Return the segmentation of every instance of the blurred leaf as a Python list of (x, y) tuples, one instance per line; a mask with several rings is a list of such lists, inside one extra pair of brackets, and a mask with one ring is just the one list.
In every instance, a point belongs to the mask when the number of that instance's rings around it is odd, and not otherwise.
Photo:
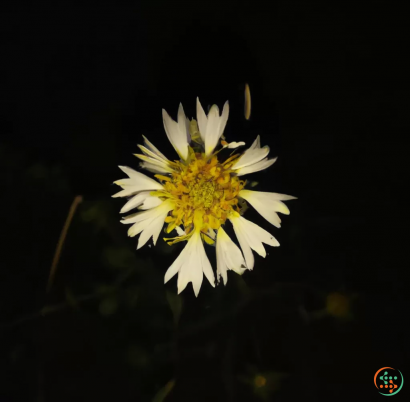
[(109, 316), (113, 314), (117, 311), (118, 307), (118, 301), (116, 297), (112, 296), (111, 296), (104, 299), (100, 302), (99, 309), (100, 314), (104, 316)]
[(99, 229), (105, 228), (108, 224), (108, 220), (109, 210), (105, 202), (97, 202), (91, 203), (89, 202), (84, 204), (81, 211), (81, 217), (84, 221), (92, 223)]
[(67, 303), (72, 307), (77, 309), (79, 308), (79, 304), (77, 300), (71, 290), (67, 287), (65, 290), (65, 294)]
[(261, 399), (266, 401), (271, 400), (271, 396), (280, 389), (281, 381), (289, 375), (281, 372), (269, 371), (261, 372), (256, 369), (256, 367), (248, 367), (248, 375), (243, 375), (239, 377), (239, 380), (253, 388), (254, 394)]
[(43, 315), (43, 316), (53, 312), (57, 311), (61, 309), (61, 306), (59, 305), (46, 305), (40, 310), (40, 314)]
[(104, 265), (116, 268), (124, 269), (129, 268), (135, 268), (137, 260), (135, 255), (133, 251), (128, 248), (124, 247), (113, 247), (111, 246), (104, 249), (102, 257)]
[(167, 290), (166, 294), (167, 300), (170, 307), (172, 311), (174, 320), (174, 324), (177, 325), (179, 321), (179, 319), (181, 315), (183, 304), (183, 300), (181, 296)]
[(175, 384), (175, 380), (171, 380), (162, 388), (158, 391), (154, 398), (152, 402), (163, 402), (167, 396), (173, 388)]
[(268, 372), (264, 372), (256, 375), (253, 380), (254, 392), (257, 396), (263, 400), (271, 400), (271, 395), (278, 391), (280, 388), (282, 379), (286, 376), (286, 374), (272, 371)]
[(127, 353), (127, 358), (130, 364), (133, 366), (141, 369), (146, 368), (149, 362), (149, 356), (147, 352), (140, 346), (135, 344), (129, 346)]
[(123, 295), (127, 306), (132, 309), (136, 306), (139, 299), (139, 291), (138, 287), (134, 286), (128, 288), (123, 291)]
[(113, 285), (100, 284), (95, 287), (96, 294), (97, 293), (101, 295), (106, 295), (114, 293), (118, 291), (118, 289), (117, 287)]
[(259, 397), (264, 400), (270, 400), (271, 395), (279, 389), (281, 385), (281, 381), (285, 378), (289, 376), (289, 374), (283, 372), (271, 371), (259, 371), (257, 367), (252, 365), (247, 367), (247, 374), (238, 376), (238, 379), (242, 382), (248, 385), (253, 388), (255, 394)]
[(53, 178), (57, 178), (62, 176), (62, 170), (61, 166), (53, 166), (51, 169), (51, 175)]
[(25, 345), (23, 344), (17, 344), (9, 353), (9, 355), (10, 361), (12, 365), (17, 365), (22, 359), (24, 355), (25, 351)]
[(40, 163), (37, 163), (27, 169), (27, 175), (32, 178), (38, 180), (43, 180), (47, 179), (49, 175), (49, 171), (48, 170), (44, 165)]
[(334, 292), (329, 294), (326, 299), (326, 307), (327, 313), (334, 317), (341, 318), (348, 318), (350, 309), (350, 301), (348, 296), (338, 292)]

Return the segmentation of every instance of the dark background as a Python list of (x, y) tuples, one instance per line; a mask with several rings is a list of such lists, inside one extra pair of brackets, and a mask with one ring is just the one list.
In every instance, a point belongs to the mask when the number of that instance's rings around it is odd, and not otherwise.
[[(125, 5), (101, 3), (97, 7), (58, 5), (16, 8), (1, 12), (0, 161), (2, 176), (1, 209), (0, 320), (0, 401), (189, 401), (328, 400), (381, 398), (373, 384), (374, 373), (384, 365), (400, 369), (405, 377), (404, 363), (408, 357), (408, 284), (404, 272), (408, 234), (404, 175), (409, 114), (405, 36), (408, 15), (385, 1), (350, 7), (332, 2), (321, 4), (302, 1), (195, 3), (151, 1)], [(254, 270), (240, 277), (230, 272), (227, 286), (212, 289), (205, 280), (198, 298), (194, 297), (191, 285), (178, 297), (175, 278), (164, 286), (162, 277), (183, 246), (168, 247), (163, 241), (136, 252), (136, 238), (128, 238), (118, 213), (124, 201), (110, 198), (118, 189), (111, 183), (124, 175), (116, 165), (139, 166), (134, 154), (144, 134), (170, 159), (177, 158), (162, 128), (161, 109), (165, 108), (174, 118), (181, 101), (188, 117), (195, 117), (196, 95), (205, 106), (230, 100), (231, 111), (225, 134), (229, 141), (245, 141), (249, 147), (258, 133), (279, 160), (271, 169), (245, 177), (259, 182), (257, 189), (295, 195), (299, 199), (288, 203), (291, 213), (278, 231), (249, 209), (246, 216), (274, 234), (282, 245), (263, 259), (257, 256)], [(76, 195), (84, 196), (70, 227), (51, 292), (46, 291), (52, 258), (71, 203)], [(251, 85), (252, 119), (244, 120), (244, 83)], [(214, 249), (208, 248), (212, 265), (216, 267)], [(405, 399), (406, 387), (395, 397)]]

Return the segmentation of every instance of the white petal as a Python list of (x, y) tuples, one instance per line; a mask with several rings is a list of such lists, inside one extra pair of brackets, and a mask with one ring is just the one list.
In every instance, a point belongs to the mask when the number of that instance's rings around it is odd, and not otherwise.
[(245, 144), (245, 142), (232, 142), (227, 145), (227, 148), (232, 149), (238, 148), (238, 147), (246, 145)]
[(139, 209), (144, 210), (146, 210), (154, 208), (160, 205), (163, 201), (159, 198), (155, 196), (150, 196), (146, 197), (143, 203), (139, 208)]
[(119, 192), (113, 195), (112, 194), (112, 198), (125, 197), (136, 194), (139, 191), (134, 191), (134, 192), (127, 190), (122, 190)]
[(252, 147), (246, 150), (238, 160), (233, 164), (232, 169), (239, 169), (246, 166), (252, 165), (258, 162), (263, 159), (269, 154), (270, 150), (268, 146), (264, 146), (263, 148), (257, 148), (259, 147), (252, 148)]
[(279, 212), (288, 215), (290, 212), (288, 208), (281, 200), (291, 200), (297, 198), (292, 196), (276, 193), (254, 191), (248, 190), (241, 190), (238, 195), (243, 198), (251, 204), (257, 211), (261, 215), (269, 222), (275, 226), (279, 228), (280, 226), (280, 219), (276, 212)]
[(218, 141), (219, 128), (220, 122), (219, 109), (217, 105), (213, 105), (210, 110), (208, 114), (208, 121), (206, 129), (205, 138), (205, 152), (208, 157), (213, 151)]
[(125, 173), (126, 173), (129, 178), (137, 177), (141, 175), (144, 176), (142, 173), (138, 172), (133, 169), (126, 166), (117, 166)]
[[(186, 268), (189, 269), (189, 280), (192, 284), (195, 296), (198, 296), (203, 280), (203, 255), (201, 254), (200, 245), (203, 248), (202, 240), (199, 236), (189, 257), (189, 263)], [(182, 292), (178, 288), (178, 293)], [(208, 258), (205, 256), (206, 260)]]
[(250, 147), (249, 150), (251, 150), (261, 148), (260, 143), (260, 137), (259, 134), (253, 143)]
[(205, 138), (205, 152), (207, 156), (211, 155), (219, 140), (225, 128), (227, 120), (229, 116), (229, 102), (227, 101), (224, 106), (222, 116), (219, 116), (219, 109), (216, 104), (212, 106), (208, 114), (208, 118), (207, 122)]
[(215, 240), (216, 233), (215, 232), (212, 228), (209, 228), (208, 231), (208, 235), (211, 239)]
[[(183, 260), (180, 267), (178, 274), (177, 284), (178, 294), (180, 294), (186, 287), (189, 282), (191, 282), (191, 277), (194, 271), (197, 267), (195, 260), (197, 261), (200, 260), (199, 256), (197, 255), (196, 244), (199, 240), (196, 231), (191, 237), (188, 241), (188, 245), (184, 248), (183, 252), (185, 251)], [(192, 261), (195, 264), (191, 265)]]
[[(191, 254), (194, 252), (192, 250), (190, 253), (185, 256), (187, 260), (183, 262), (178, 272), (177, 285), (178, 294), (180, 294), (186, 287), (191, 280), (191, 276), (192, 272), (190, 270), (190, 266), (189, 262), (191, 258)], [(195, 267), (192, 268), (195, 269)]]
[(175, 228), (179, 236), (187, 235), (186, 234), (186, 233), (180, 226), (176, 226)]
[(163, 202), (158, 206), (154, 208), (144, 211), (132, 214), (132, 215), (125, 216), (121, 222), (122, 223), (126, 224), (135, 223), (149, 219), (154, 218), (164, 212), (168, 212), (174, 208), (174, 204), (170, 201), (168, 200)]
[[(190, 140), (189, 127), (189, 122), (187, 126), (187, 119), (183, 108), (182, 103), (180, 103), (178, 111), (178, 119), (177, 123), (179, 128), (179, 131), (185, 134), (185, 138), (186, 144), (189, 144)], [(188, 156), (188, 151), (187, 154)]]
[(248, 269), (252, 270), (254, 266), (254, 257), (250, 246), (243, 232), (243, 227), (239, 224), (238, 219), (240, 218), (232, 217), (230, 218), (229, 218), (233, 226), (234, 230), (235, 233), (238, 240), (244, 256), (245, 257), (246, 265)]
[(151, 157), (145, 155), (139, 154), (133, 154), (137, 157), (143, 161), (151, 164), (156, 166), (160, 168), (168, 173), (172, 173), (174, 171), (167, 163)]
[(124, 224), (128, 224), (135, 223), (142, 221), (144, 221), (151, 218), (155, 215), (155, 211), (153, 210), (149, 210), (140, 212), (125, 216), (120, 222)]
[(152, 219), (153, 218), (141, 221), (140, 221), (134, 224), (129, 228), (127, 233), (129, 237), (134, 237), (140, 233), (147, 228), (152, 220)]
[(154, 245), (155, 245), (158, 237), (164, 224), (165, 219), (167, 215), (167, 212), (165, 212), (155, 218), (151, 220), (149, 226), (144, 230), (142, 232), (139, 238), (137, 249), (139, 249), (144, 246), (151, 236), (155, 237), (154, 238)]
[(260, 255), (264, 257), (266, 256), (266, 252), (264, 248), (262, 242), (271, 246), (278, 247), (279, 243), (271, 234), (264, 229), (252, 222), (242, 217), (238, 218), (241, 220), (244, 226), (246, 235), (249, 241), (250, 247), (254, 250)]
[(205, 138), (207, 123), (207, 117), (203, 109), (199, 100), (199, 98), (197, 98), (197, 118), (198, 126), (202, 140), (205, 144)]
[(140, 167), (145, 169), (154, 173), (166, 174), (170, 174), (169, 173), (168, 169), (167, 169), (160, 167), (148, 162), (141, 162), (140, 165)]
[(179, 294), (183, 291), (189, 282), (192, 282), (193, 288), (196, 296), (198, 295), (203, 279), (203, 273), (207, 278), (213, 287), (214, 285), (214, 275), (202, 242), (199, 231), (195, 231), (192, 235), (187, 244), (178, 257), (166, 272), (164, 280), (165, 283), (177, 273), (178, 273), (178, 278), (177, 285)]
[(217, 271), (218, 275), (222, 276), (225, 286), (227, 282), (227, 269), (233, 270), (241, 275), (246, 269), (246, 264), (239, 248), (230, 238), (223, 229), (222, 226), (218, 231), (216, 243), (217, 267)]
[(156, 160), (165, 164), (165, 165), (169, 165), (170, 161), (167, 159), (160, 156), (156, 153), (148, 148), (142, 145), (138, 144), (138, 146), (142, 151), (145, 155)]
[[(177, 152), (183, 160), (186, 160), (188, 156), (188, 148), (186, 128), (185, 123), (184, 125), (180, 125), (172, 119), (164, 109), (162, 110), (164, 127), (168, 138), (171, 143)], [(183, 109), (182, 112), (179, 112), (179, 116), (183, 114)]]
[[(278, 241), (268, 232), (252, 222), (242, 217), (231, 217), (230, 219), (234, 227), (235, 232), (237, 236), (246, 260), (248, 268), (252, 269), (253, 265), (253, 261), (249, 257), (249, 247), (263, 257), (266, 257), (266, 252), (262, 243), (264, 243), (273, 246), (279, 246)], [(252, 266), (248, 263), (248, 259), (252, 262)]]
[(148, 148), (153, 152), (161, 159), (165, 161), (169, 161), (168, 160), (153, 144), (144, 136), (143, 135), (144, 141), (144, 142), (147, 148)]
[(128, 179), (124, 179), (116, 181), (115, 184), (121, 186), (124, 190), (128, 190), (130, 195), (133, 192), (152, 190), (159, 190), (163, 188), (162, 184), (150, 178), (145, 175), (130, 168), (122, 166), (119, 168), (124, 171), (130, 178)]
[(217, 269), (217, 273), (218, 281), (219, 283), (219, 278), (222, 277), (224, 284), (225, 286), (226, 284), (228, 279), (227, 274), (227, 265), (225, 260), (224, 251), (222, 248), (222, 243), (219, 241), (217, 241), (216, 246)]
[[(252, 249), (258, 254), (265, 259), (266, 255), (266, 251), (260, 239), (259, 239), (255, 230), (242, 222), (243, 228), (243, 233), (246, 240), (251, 248)], [(251, 221), (246, 221), (249, 222)]]
[(133, 214), (124, 218), (122, 223), (135, 223), (128, 229), (128, 235), (131, 237), (135, 236), (140, 233), (141, 233), (138, 243), (137, 249), (141, 248), (148, 241), (150, 237), (153, 237), (154, 245), (155, 245), (167, 215), (169, 211), (173, 209), (174, 205), (171, 201), (168, 200), (163, 202), (158, 206), (149, 210)]
[(144, 202), (145, 199), (149, 196), (150, 192), (151, 191), (147, 191), (145, 192), (141, 192), (136, 195), (127, 202), (120, 211), (120, 213), (124, 213), (129, 211), (132, 209), (137, 207)]
[(277, 156), (276, 158), (270, 159), (265, 158), (263, 160), (251, 165), (241, 168), (237, 170), (236, 171), (237, 176), (243, 176), (243, 175), (252, 173), (260, 171), (265, 169), (269, 167), (275, 163), (277, 159)]
[[(198, 245), (199, 251), (201, 256), (201, 260), (202, 270), (209, 282), (214, 288), (215, 286), (215, 277), (209, 260), (206, 254), (203, 242), (201, 240)], [(199, 288), (198, 287), (198, 292), (196, 292), (196, 296), (197, 296), (199, 292)]]
[(189, 256), (190, 249), (192, 245), (189, 241), (188, 242), (177, 258), (173, 263), (168, 269), (165, 274), (164, 279), (164, 283), (166, 283), (174, 276), (179, 272), (181, 267), (184, 262)]
[(220, 121), (219, 130), (217, 142), (219, 139), (222, 135), (225, 129), (227, 121), (229, 117), (229, 103), (230, 102), (226, 101), (223, 108), (222, 114), (220, 118)]

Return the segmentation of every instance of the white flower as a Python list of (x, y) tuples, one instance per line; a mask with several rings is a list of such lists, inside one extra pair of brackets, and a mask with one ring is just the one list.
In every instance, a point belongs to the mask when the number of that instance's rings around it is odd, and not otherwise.
[[(267, 146), (261, 148), (259, 135), (249, 149), (239, 156), (234, 154), (224, 162), (219, 162), (216, 155), (225, 148), (235, 149), (245, 144), (241, 142), (225, 142), (223, 135), (229, 113), (229, 105), (227, 101), (220, 116), (218, 106), (212, 105), (207, 116), (197, 98), (197, 122), (188, 120), (180, 104), (176, 122), (163, 110), (164, 127), (169, 140), (180, 157), (180, 161), (170, 161), (144, 136), (144, 145), (138, 145), (143, 154), (135, 154), (141, 161), (140, 166), (156, 174), (157, 181), (128, 167), (120, 166), (121, 170), (129, 177), (115, 182), (123, 189), (112, 197), (127, 197), (128, 201), (119, 212), (124, 213), (136, 208), (141, 211), (123, 218), (122, 223), (132, 225), (127, 232), (129, 236), (140, 235), (137, 248), (141, 248), (152, 237), (154, 246), (164, 225), (167, 222), (166, 232), (170, 234), (175, 228), (178, 237), (164, 239), (170, 244), (187, 240), (186, 246), (165, 274), (164, 282), (167, 282), (178, 273), (177, 287), (180, 294), (190, 281), (197, 297), (205, 275), (212, 286), (215, 286), (215, 277), (210, 263), (206, 255), (204, 244), (216, 245), (217, 269), (217, 277), (227, 283), (229, 269), (241, 275), (247, 269), (253, 269), (254, 261), (252, 250), (265, 258), (266, 254), (263, 243), (273, 246), (279, 246), (278, 242), (270, 233), (239, 215), (238, 198), (248, 201), (267, 221), (280, 228), (280, 219), (276, 212), (288, 214), (289, 210), (282, 201), (296, 198), (281, 194), (244, 190), (245, 182), (238, 177), (244, 175), (262, 170), (272, 165), (277, 159), (268, 159), (269, 150)], [(229, 237), (222, 227), (227, 220), (231, 221), (242, 251)], [(214, 152), (221, 137), (222, 148)]]

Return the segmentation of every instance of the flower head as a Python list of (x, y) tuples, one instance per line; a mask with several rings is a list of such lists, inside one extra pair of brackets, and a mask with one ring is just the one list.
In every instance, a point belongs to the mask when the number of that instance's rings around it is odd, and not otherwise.
[[(222, 161), (217, 156), (225, 148), (235, 149), (245, 144), (221, 140), (229, 116), (229, 103), (225, 103), (221, 115), (217, 106), (213, 104), (207, 116), (197, 98), (197, 120), (188, 120), (180, 104), (176, 122), (163, 109), (163, 119), (165, 131), (180, 159), (171, 162), (144, 136), (144, 145), (137, 145), (143, 153), (134, 155), (141, 160), (140, 166), (155, 174), (156, 181), (128, 167), (119, 166), (128, 178), (114, 182), (123, 189), (112, 197), (130, 197), (120, 212), (125, 213), (137, 207), (141, 211), (123, 218), (122, 223), (132, 224), (128, 231), (129, 237), (140, 234), (137, 249), (143, 247), (152, 236), (154, 246), (163, 227), (167, 223), (165, 231), (170, 234), (175, 228), (178, 236), (164, 239), (171, 245), (178, 242), (187, 241), (186, 246), (165, 274), (165, 283), (178, 273), (178, 294), (191, 282), (196, 295), (198, 295), (204, 274), (210, 283), (215, 287), (215, 277), (203, 244), (216, 245), (217, 267), (217, 277), (227, 283), (227, 271), (232, 270), (241, 275), (246, 269), (253, 269), (254, 261), (252, 250), (265, 258), (266, 254), (263, 243), (273, 246), (279, 246), (277, 240), (267, 231), (242, 217), (242, 204), (248, 201), (268, 222), (280, 228), (280, 219), (277, 212), (289, 214), (289, 209), (282, 201), (296, 198), (288, 195), (245, 190), (246, 183), (241, 176), (269, 168), (277, 159), (268, 159), (269, 147), (261, 147), (259, 135), (250, 148), (241, 154), (235, 154)], [(232, 224), (241, 249), (233, 242), (223, 228), (229, 219)], [(222, 148), (215, 152), (220, 140)]]

